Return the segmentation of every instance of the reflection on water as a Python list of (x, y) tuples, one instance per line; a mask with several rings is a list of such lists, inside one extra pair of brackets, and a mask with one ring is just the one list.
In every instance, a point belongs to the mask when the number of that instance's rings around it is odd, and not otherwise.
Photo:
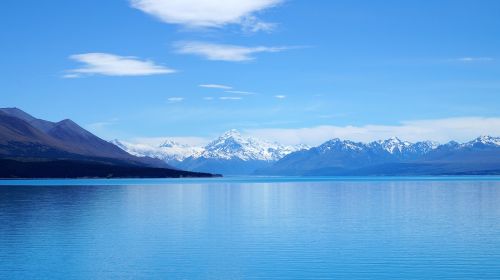
[(471, 181), (445, 180), (373, 180), (346, 181), (270, 180), (258, 179), (257, 182), (226, 179), (215, 181), (186, 181), (161, 184), (131, 184), (83, 185), (68, 181), (70, 186), (36, 186), (0, 186), (0, 279), (216, 279), (318, 279), (499, 279), (500, 272), (500, 180)]

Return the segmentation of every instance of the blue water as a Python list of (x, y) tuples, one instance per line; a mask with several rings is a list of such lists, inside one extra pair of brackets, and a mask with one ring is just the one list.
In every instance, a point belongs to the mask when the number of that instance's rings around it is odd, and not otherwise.
[(72, 180), (0, 181), (0, 279), (500, 279), (500, 177), (420, 177), (420, 178), (243, 178), (164, 180)]

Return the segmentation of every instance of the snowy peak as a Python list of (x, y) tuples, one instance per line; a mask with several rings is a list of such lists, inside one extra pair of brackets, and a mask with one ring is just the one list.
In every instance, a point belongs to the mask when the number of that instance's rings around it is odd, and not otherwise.
[(380, 140), (368, 143), (357, 142), (335, 138), (326, 142), (318, 147), (319, 151), (324, 153), (337, 152), (348, 152), (352, 151), (359, 152), (367, 152), (379, 154), (386, 154), (402, 156), (412, 154), (412, 155), (419, 154), (424, 154), (437, 148), (439, 144), (435, 142), (427, 141), (413, 143), (401, 140), (396, 137), (385, 140)]
[(412, 146), (412, 143), (405, 141), (403, 141), (396, 137), (393, 137), (386, 140), (380, 140), (375, 142), (380, 145), (381, 148), (391, 154), (398, 153), (402, 153)]
[(422, 154), (425, 154), (433, 150), (437, 149), (440, 145), (438, 142), (430, 141), (423, 141), (412, 144), (410, 147), (415, 151)]
[(222, 134), (219, 138), (220, 139), (226, 139), (230, 138), (237, 139), (243, 139), (242, 135), (241, 134), (238, 130), (234, 129), (231, 129)]
[(110, 141), (110, 142), (125, 151), (133, 155), (141, 157), (148, 157), (157, 158), (166, 161), (167, 163), (171, 163), (175, 161), (181, 161), (190, 156), (200, 151), (201, 148), (197, 147), (193, 147), (175, 142), (176, 141), (166, 140), (159, 146), (154, 146), (143, 144), (132, 143), (116, 140)]
[(195, 158), (223, 159), (227, 160), (232, 159), (239, 159), (245, 161), (255, 160), (264, 161), (276, 161), (288, 154), (304, 147), (297, 148), (288, 146), (288, 147), (254, 138), (250, 137), (245, 137), (238, 131), (233, 129), (224, 133), (218, 138), (207, 145), (201, 153), (194, 155)]
[(451, 141), (445, 144), (439, 146), (439, 148), (444, 149), (457, 149), (464, 148), (485, 147), (494, 147), (492, 148), (500, 147), (500, 137), (486, 136), (481, 136), (468, 142), (466, 142), (461, 144), (455, 141)]
[(239, 132), (235, 130), (231, 130), (226, 132), (218, 138), (210, 143), (204, 148), (207, 150), (215, 150), (222, 149), (228, 152), (232, 152), (237, 151), (251, 144), (252, 139), (247, 138), (243, 138)]
[(182, 147), (180, 146), (185, 147), (186, 145), (181, 144), (177, 142), (170, 140), (165, 140), (159, 147), (165, 148)]
[(334, 151), (359, 151), (365, 149), (365, 146), (361, 143), (355, 142), (348, 140), (340, 140), (339, 138), (335, 138), (331, 140), (330, 140), (319, 146), (319, 150), (323, 152)]
[(471, 141), (464, 144), (462, 144), (466, 147), (470, 147), (478, 145), (492, 146), (496, 146), (496, 147), (500, 146), (500, 137), (485, 136), (481, 136)]

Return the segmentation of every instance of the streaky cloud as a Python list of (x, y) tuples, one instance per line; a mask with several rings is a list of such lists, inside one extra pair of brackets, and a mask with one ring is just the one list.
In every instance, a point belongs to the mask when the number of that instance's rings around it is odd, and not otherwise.
[(232, 87), (227, 85), (215, 84), (202, 84), (198, 86), (204, 88), (208, 88), (219, 89), (228, 90), (232, 89)]
[(457, 61), (466, 63), (481, 62), (490, 62), (494, 60), (494, 58), (490, 57), (462, 57), (455, 60)]
[(174, 103), (181, 102), (186, 98), (180, 97), (171, 97), (167, 99), (169, 102), (170, 103)]
[(257, 93), (245, 91), (233, 90), (228, 90), (224, 92), (234, 94), (247, 95), (254, 95)]
[(251, 47), (234, 45), (224, 44), (220, 44), (196, 41), (181, 41), (174, 44), (175, 49), (177, 53), (184, 54), (196, 55), (208, 60), (217, 61), (240, 62), (254, 60), (255, 58), (254, 54), (263, 53), (272, 53), (281, 52), (289, 49), (292, 47), (271, 47), (263, 46)]
[(141, 60), (133, 56), (122, 56), (106, 53), (86, 53), (71, 55), (69, 59), (82, 63), (83, 67), (70, 70), (62, 77), (67, 78), (76, 78), (88, 75), (122, 76), (144, 76), (164, 74), (170, 74), (176, 72), (176, 70), (163, 66), (155, 64), (153, 61), (147, 60)]

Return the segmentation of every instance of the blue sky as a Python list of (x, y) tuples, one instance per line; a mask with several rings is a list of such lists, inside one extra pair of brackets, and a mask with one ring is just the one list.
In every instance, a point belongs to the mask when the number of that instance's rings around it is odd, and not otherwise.
[(0, 12), (0, 47), (1, 107), (20, 107), (38, 117), (55, 121), (70, 118), (106, 139), (152, 139), (174, 137), (192, 142), (202, 142), (234, 127), (248, 134), (283, 142), (316, 144), (333, 137), (367, 140), (396, 136), (410, 140), (429, 139), (444, 141), (450, 139), (464, 140), (482, 134), (500, 134), (500, 2), (493, 0), (389, 1), (223, 0), (140, 0), (30, 1), (6, 0)]

